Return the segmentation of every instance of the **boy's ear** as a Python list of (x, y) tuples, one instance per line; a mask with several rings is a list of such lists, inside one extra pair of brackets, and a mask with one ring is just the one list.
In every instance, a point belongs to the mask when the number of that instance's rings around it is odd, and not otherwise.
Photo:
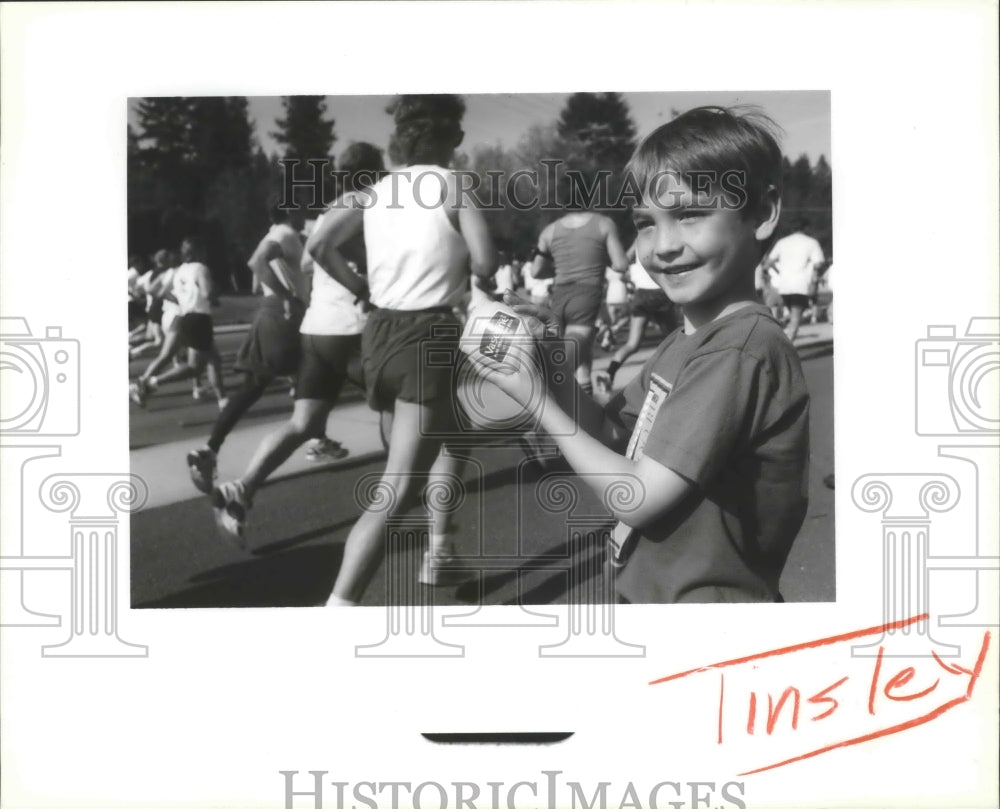
[(755, 238), (762, 242), (767, 241), (773, 234), (780, 218), (781, 208), (781, 198), (778, 189), (771, 184), (765, 191), (759, 212), (755, 232)]

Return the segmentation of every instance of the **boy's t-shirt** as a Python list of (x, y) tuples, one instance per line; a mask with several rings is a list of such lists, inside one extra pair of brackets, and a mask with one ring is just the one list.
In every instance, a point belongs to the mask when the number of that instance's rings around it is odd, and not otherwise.
[(675, 509), (647, 526), (632, 531), (620, 525), (616, 538), (628, 536), (616, 582), (617, 593), (631, 603), (779, 601), (778, 582), (792, 543), (805, 517), (807, 502), (809, 438), (809, 398), (797, 353), (766, 308), (754, 303), (684, 335), (682, 328), (671, 333), (647, 362), (638, 377), (607, 405), (607, 412), (633, 432), (628, 452), (633, 459), (646, 455), (694, 483), (694, 489)]

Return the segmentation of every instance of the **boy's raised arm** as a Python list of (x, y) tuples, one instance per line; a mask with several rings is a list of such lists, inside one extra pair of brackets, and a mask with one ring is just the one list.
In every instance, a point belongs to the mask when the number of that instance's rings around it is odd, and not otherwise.
[[(559, 407), (546, 407), (542, 415), (542, 426), (555, 440), (570, 466), (610, 508), (616, 519), (633, 528), (640, 528), (675, 508), (694, 487), (693, 483), (667, 467), (646, 456), (633, 460), (609, 447), (587, 432), (572, 429), (572, 419)], [(615, 508), (616, 498), (610, 496), (612, 490), (623, 482), (636, 487), (635, 498), (627, 498), (628, 508)]]
[(564, 340), (547, 338), (538, 341), (538, 350), (542, 358), (542, 367), (548, 376), (546, 383), (552, 402), (569, 414), (573, 414), (576, 427), (598, 440), (604, 445), (614, 449), (624, 449), (629, 437), (628, 433), (618, 421), (611, 418), (601, 405), (579, 387), (574, 378), (574, 364), (571, 356), (565, 349)]
[[(695, 485), (665, 466), (645, 456), (634, 461), (604, 443), (620, 437), (620, 431), (595, 402), (585, 395), (575, 393), (576, 399), (567, 398), (576, 384), (550, 385), (540, 409), (540, 427), (554, 439), (572, 468), (607, 505), (618, 520), (631, 527), (642, 527), (679, 504)], [(501, 363), (476, 351), (468, 357), (480, 374), (495, 384), (524, 406), (529, 406), (539, 381), (534, 375), (539, 372), (533, 362), (520, 362), (514, 349), (507, 354), (515, 360)], [(623, 483), (635, 488), (635, 496), (622, 499), (612, 496)], [(562, 374), (571, 379), (573, 374)], [(572, 404), (568, 410), (563, 404)]]

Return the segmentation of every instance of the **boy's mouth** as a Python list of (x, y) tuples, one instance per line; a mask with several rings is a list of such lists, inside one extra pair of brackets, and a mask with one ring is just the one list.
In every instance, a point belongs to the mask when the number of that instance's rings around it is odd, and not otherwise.
[(697, 269), (700, 265), (698, 264), (687, 264), (685, 265), (676, 265), (662, 268), (661, 272), (668, 275), (680, 275)]

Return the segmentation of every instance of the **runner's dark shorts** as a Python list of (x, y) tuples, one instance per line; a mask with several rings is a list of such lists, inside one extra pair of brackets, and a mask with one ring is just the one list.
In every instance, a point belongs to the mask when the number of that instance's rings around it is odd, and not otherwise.
[(203, 352), (211, 351), (214, 347), (213, 324), (211, 316), (207, 314), (192, 312), (178, 317), (178, 333), (180, 343), (188, 348)]
[(235, 365), (236, 370), (251, 374), (260, 379), (267, 379), (294, 374), (300, 364), (300, 338), (298, 330), (302, 317), (302, 312), (290, 319), (285, 318), (283, 300), (277, 296), (270, 296), (262, 299), (249, 332), (237, 353)]
[(301, 356), (295, 388), (295, 399), (313, 399), (335, 404), (345, 380), (351, 381), (360, 388), (364, 388), (361, 369), (361, 335), (315, 335), (301, 334)]
[(461, 356), (458, 346), (462, 326), (448, 307), (438, 309), (413, 311), (377, 309), (370, 313), (362, 337), (362, 350), (365, 386), (369, 405), (376, 410), (390, 410), (397, 399), (405, 402), (426, 403), (437, 401), (450, 401), (453, 395), (456, 363)]
[(129, 327), (132, 328), (138, 320), (139, 320), (146, 314), (145, 307), (145, 302), (141, 300), (129, 299), (128, 302), (128, 317)]
[(154, 298), (151, 305), (148, 310), (147, 314), (148, 320), (160, 326), (163, 316), (163, 301), (159, 298)]
[(664, 291), (657, 289), (636, 289), (632, 296), (630, 307), (631, 315), (635, 317), (644, 317), (659, 322), (668, 322), (673, 324), (675, 317), (674, 305)]
[(800, 294), (786, 294), (782, 296), (782, 303), (787, 307), (796, 307), (808, 308), (811, 304), (811, 300), (808, 295)]
[(560, 319), (564, 326), (574, 325), (579, 326), (594, 327), (600, 307), (603, 301), (603, 287), (598, 285), (576, 283), (554, 284), (550, 291), (549, 307)]

